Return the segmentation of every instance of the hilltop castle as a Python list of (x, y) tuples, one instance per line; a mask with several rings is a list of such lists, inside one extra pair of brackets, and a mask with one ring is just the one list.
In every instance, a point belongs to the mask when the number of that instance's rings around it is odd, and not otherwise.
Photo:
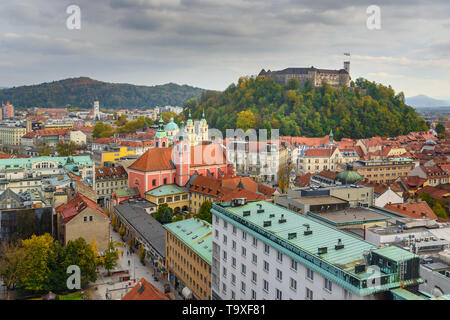
[(344, 69), (337, 70), (319, 69), (313, 67), (309, 68), (289, 68), (278, 71), (266, 71), (263, 69), (258, 76), (263, 76), (274, 79), (276, 82), (284, 85), (288, 83), (290, 79), (297, 79), (300, 85), (303, 85), (309, 79), (314, 87), (320, 87), (323, 81), (327, 82), (330, 86), (335, 87), (349, 86), (351, 78), (349, 74), (350, 68), (349, 62), (344, 63)]

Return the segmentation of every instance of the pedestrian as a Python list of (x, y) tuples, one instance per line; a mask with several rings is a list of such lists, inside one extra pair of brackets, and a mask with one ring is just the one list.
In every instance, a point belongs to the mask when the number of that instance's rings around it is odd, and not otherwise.
[(128, 266), (130, 266), (130, 260), (128, 260)]

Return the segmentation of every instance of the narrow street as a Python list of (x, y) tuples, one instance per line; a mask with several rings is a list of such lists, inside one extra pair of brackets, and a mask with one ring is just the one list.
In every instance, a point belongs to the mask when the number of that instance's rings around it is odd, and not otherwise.
[[(167, 279), (163, 279), (161, 273), (156, 272), (151, 261), (146, 257), (144, 266), (139, 259), (139, 250), (135, 249), (133, 253), (130, 252), (129, 244), (123, 242), (118, 232), (114, 232), (111, 227), (111, 235), (112, 241), (116, 241), (122, 243), (122, 247), (117, 249), (123, 251), (119, 256), (118, 266), (113, 271), (123, 271), (127, 270), (130, 273), (121, 275), (122, 276), (130, 276), (130, 280), (128, 281), (119, 282), (119, 276), (108, 276), (106, 271), (103, 268), (99, 269), (98, 279), (88, 290), (93, 300), (105, 300), (107, 289), (111, 294), (111, 299), (114, 300), (120, 299), (142, 278), (144, 278), (155, 287), (164, 292), (164, 285), (168, 283)], [(177, 300), (182, 299), (178, 293), (171, 288), (175, 295)], [(111, 280), (113, 280), (114, 284), (109, 284)], [(155, 275), (158, 281), (154, 280)], [(129, 284), (132, 286), (126, 289)], [(96, 286), (98, 290), (94, 290)]]

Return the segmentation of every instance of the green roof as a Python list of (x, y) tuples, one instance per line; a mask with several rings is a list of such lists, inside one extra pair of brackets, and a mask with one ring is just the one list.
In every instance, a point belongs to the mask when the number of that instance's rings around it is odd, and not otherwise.
[(117, 189), (115, 192), (117, 197), (121, 198), (122, 197), (135, 196), (140, 194), (140, 193), (137, 187), (129, 188), (131, 187), (127, 187), (125, 188)]
[(346, 170), (340, 173), (336, 176), (336, 180), (340, 181), (342, 184), (346, 185), (351, 184), (355, 184), (360, 181), (363, 180), (363, 177), (357, 172), (353, 170)]
[(42, 156), (40, 157), (25, 158), (5, 159), (0, 159), (0, 169), (5, 169), (5, 166), (8, 165), (12, 168), (20, 169), (25, 168), (29, 165), (39, 162), (47, 161), (52, 162), (57, 162), (64, 166), (77, 166), (92, 165), (92, 159), (88, 156), (81, 156), (59, 157)]
[(163, 225), (164, 228), (170, 232), (179, 239), (186, 245), (206, 262), (211, 266), (212, 256), (212, 226), (208, 222), (194, 218), (183, 220)]
[(381, 248), (374, 250), (372, 252), (380, 255), (390, 260), (397, 262), (401, 262), (409, 260), (414, 258), (418, 258), (419, 256), (412, 253), (408, 251), (395, 246), (390, 246), (382, 248)]
[(156, 197), (163, 196), (175, 195), (176, 194), (184, 193), (188, 192), (187, 189), (178, 186), (173, 184), (169, 185), (164, 185), (151, 190), (146, 192), (145, 194), (151, 195)]
[[(375, 252), (377, 246), (330, 226), (266, 201), (248, 202), (246, 205), (234, 207), (223, 204), (213, 204), (212, 212), (232, 224), (239, 224), (240, 228), (264, 242), (269, 243), (276, 249), (345, 288), (362, 296), (392, 289), (399, 286), (398, 274), (388, 274), (389, 282), (380, 286), (363, 286), (369, 278), (378, 278), (386, 274), (368, 266), (364, 272), (355, 274), (355, 265), (360, 264), (365, 264), (364, 253)], [(423, 282), (421, 278), (404, 281), (405, 286), (413, 285)], [(409, 252), (404, 250), (405, 259), (411, 256)], [(336, 247), (340, 238), (343, 248)], [(308, 228), (313, 233), (304, 235)], [(396, 255), (401, 257), (401, 252), (397, 251)], [(325, 248), (327, 252), (319, 252)], [(381, 251), (380, 255), (385, 252)]]

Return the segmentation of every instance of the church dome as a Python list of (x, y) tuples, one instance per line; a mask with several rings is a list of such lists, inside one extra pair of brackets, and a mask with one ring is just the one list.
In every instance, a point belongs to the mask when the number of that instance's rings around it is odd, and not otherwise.
[(170, 122), (165, 126), (165, 130), (168, 131), (175, 130), (179, 130), (179, 129), (178, 125), (174, 122), (173, 116), (170, 120)]
[(340, 173), (336, 176), (336, 180), (341, 182), (344, 186), (345, 185), (355, 184), (363, 180), (363, 177), (357, 172), (353, 170), (353, 166), (349, 163), (346, 170)]

